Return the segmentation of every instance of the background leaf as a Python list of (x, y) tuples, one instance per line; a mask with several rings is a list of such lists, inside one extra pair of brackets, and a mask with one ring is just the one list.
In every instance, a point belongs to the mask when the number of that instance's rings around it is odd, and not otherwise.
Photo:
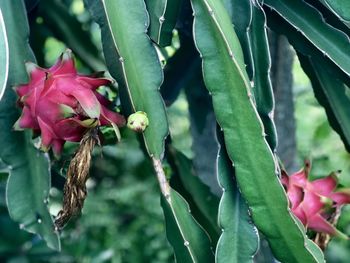
[(289, 23), (298, 30), (302, 32), (311, 43), (317, 47), (324, 55), (328, 57), (348, 75), (350, 75), (350, 46), (348, 37), (342, 32), (335, 29), (326, 23), (324, 21), (320, 13), (314, 8), (301, 0), (296, 0), (292, 1), (286, 0), (267, 0), (263, 3), (275, 10)]
[(49, 247), (60, 250), (60, 242), (57, 234), (54, 230), (52, 219), (47, 206), (50, 187), (50, 180), (49, 163), (47, 157), (32, 146), (31, 132), (13, 132), (12, 127), (19, 116), (19, 113), (15, 105), (17, 99), (12, 87), (28, 80), (23, 61), (34, 60), (32, 53), (28, 44), (28, 27), (24, 4), (20, 1), (5, 0), (0, 2), (0, 6), (6, 22), (5, 26), (9, 33), (8, 37), (10, 50), (10, 65), (9, 78), (5, 94), (0, 104), (0, 137), (3, 138), (0, 142), (0, 158), (3, 163), (6, 164), (9, 175), (6, 191), (6, 200), (10, 215), (16, 222), (20, 223), (20, 227), (25, 229), (30, 232), (39, 234), (47, 243)]
[(211, 192), (209, 187), (202, 182), (199, 177), (195, 174), (195, 170), (191, 161), (182, 153), (172, 148), (171, 147), (167, 153), (167, 158), (174, 168), (174, 174), (171, 179), (171, 186), (182, 195), (190, 205), (191, 212), (194, 217), (208, 233), (210, 235), (213, 245), (215, 245), (220, 235), (220, 230), (217, 223), (217, 215), (219, 203), (219, 198)]
[(307, 56), (318, 57), (323, 57), (326, 67), (331, 69), (336, 76), (349, 85), (350, 79), (348, 75), (343, 71), (327, 57), (322, 53), (322, 51), (315, 47), (301, 31), (299, 31), (285, 20), (276, 12), (265, 6), (264, 11), (266, 12), (268, 25), (274, 32), (285, 35), (288, 39), (289, 42), (293, 47), (296, 50)]
[(334, 13), (348, 26), (350, 27), (350, 2), (341, 0), (319, 0), (324, 4)]
[[(162, 97), (165, 102), (166, 106), (171, 106), (175, 102), (179, 95), (182, 89), (188, 86), (188, 83), (192, 80), (194, 73), (199, 70), (200, 66), (200, 62), (198, 58), (198, 53), (193, 44), (192, 38), (190, 38), (180, 33), (179, 35), (180, 43), (180, 48), (176, 51), (174, 55), (168, 59), (164, 68), (164, 80), (161, 86), (161, 93)], [(178, 75), (180, 71), (182, 74)]]
[(315, 96), (321, 105), (325, 108), (329, 122), (334, 130), (340, 135), (348, 151), (350, 151), (350, 100), (347, 88), (343, 82), (336, 78), (334, 76), (329, 70), (325, 70), (323, 66), (324, 64), (322, 60), (316, 58), (310, 59), (300, 54), (299, 55), (299, 59), (304, 70), (310, 79), (315, 93)]
[[(222, 233), (218, 242), (216, 250), (216, 262), (220, 263), (231, 262), (253, 262), (253, 258), (257, 251), (259, 246), (259, 236), (257, 230), (253, 224), (252, 220), (249, 215), (249, 209), (238, 188), (237, 187), (232, 164), (228, 157), (223, 145), (222, 145), (218, 154), (218, 158), (217, 162), (218, 170), (217, 174), (219, 182), (223, 190), (219, 208), (218, 220), (219, 224), (222, 229)], [(218, 135), (222, 137), (222, 134)]]
[(100, 71), (105, 70), (105, 66), (103, 62), (99, 57), (99, 51), (91, 40), (91, 37), (88, 31), (84, 30), (82, 23), (78, 21), (74, 15), (70, 14), (68, 9), (62, 2), (55, 0), (46, 0), (44, 1), (40, 1), (39, 6), (38, 15), (43, 18), (45, 25), (47, 25), (55, 37), (65, 43), (88, 67), (94, 71)]
[[(339, 87), (333, 90), (334, 95), (343, 93), (344, 95), (342, 99), (342, 105), (346, 104), (347, 97), (346, 92), (350, 83), (350, 78), (346, 75), (332, 62), (326, 57), (309, 42), (307, 40), (300, 32), (298, 32), (289, 25), (278, 16), (270, 12), (268, 21), (271, 28), (279, 33), (285, 33), (289, 41), (303, 59), (305, 69), (304, 69), (312, 80), (315, 93), (320, 103), (326, 108), (327, 115), (332, 127), (340, 134), (347, 149), (349, 151), (347, 135), (346, 136), (347, 131), (337, 121), (330, 106), (327, 98), (325, 97), (323, 89), (327, 87), (333, 89), (333, 79), (334, 81), (334, 86)], [(322, 78), (324, 81), (320, 82), (317, 78), (311, 66), (305, 66), (310, 63), (306, 61), (309, 60), (317, 61), (327, 68), (327, 70)], [(340, 111), (346, 111), (347, 107), (343, 108), (339, 107)], [(334, 107), (338, 108), (335, 104)], [(346, 126), (346, 120), (344, 124)], [(283, 28), (283, 31), (280, 29)], [(319, 69), (323, 71), (325, 70)]]
[(162, 196), (161, 202), (164, 212), (166, 222), (167, 236), (169, 241), (174, 249), (176, 261), (180, 263), (205, 262), (214, 262), (214, 256), (211, 250), (211, 245), (208, 237), (202, 228), (201, 228), (190, 214), (188, 205), (184, 199), (175, 191), (171, 190), (170, 196), (171, 200), (171, 204)]
[(163, 47), (171, 45), (173, 33), (172, 33), (176, 23), (178, 14), (183, 0), (145, 0), (149, 14), (150, 20), (150, 24), (148, 32), (152, 40), (156, 43)]
[(253, 75), (253, 68), (251, 39), (249, 38), (252, 36), (250, 35), (253, 16), (253, 6), (251, 0), (222, 0), (223, 3), (230, 17), (236, 33), (241, 45), (244, 57), (245, 64), (247, 65), (246, 68), (249, 78), (252, 79)]
[(271, 58), (268, 41), (266, 27), (266, 19), (264, 11), (258, 2), (255, 2), (252, 6), (252, 20), (250, 32), (250, 43), (252, 52), (254, 72), (253, 79), (254, 84), (253, 91), (256, 103), (257, 110), (262, 121), (263, 122), (266, 134), (266, 139), (270, 146), (272, 152), (275, 152), (277, 145), (277, 131), (273, 119), (275, 107), (274, 96), (270, 77), (271, 63)]

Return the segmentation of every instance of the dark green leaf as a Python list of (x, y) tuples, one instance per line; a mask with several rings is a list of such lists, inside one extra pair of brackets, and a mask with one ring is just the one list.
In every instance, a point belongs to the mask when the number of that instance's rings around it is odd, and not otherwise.
[(148, 31), (150, 36), (152, 40), (161, 46), (167, 46), (171, 45), (172, 37), (172, 32), (175, 27), (182, 0), (145, 0), (146, 5), (149, 13), (150, 19), (150, 25)]
[(314, 8), (301, 0), (265, 0), (264, 3), (275, 10), (294, 27), (298, 30), (316, 47), (326, 56), (328, 57), (348, 75), (350, 75), (350, 46), (348, 37), (342, 32), (325, 23), (320, 13)]
[(338, 29), (350, 36), (350, 29), (349, 25), (345, 25), (347, 24), (343, 22), (345, 21), (340, 20), (338, 15), (329, 9), (319, 0), (303, 0), (318, 10), (322, 15), (325, 20), (325, 22), (332, 26), (333, 27)]
[(334, 74), (328, 69), (324, 67), (324, 61), (319, 58), (314, 58), (310, 59), (304, 56), (299, 53), (299, 59), (303, 69), (307, 74), (310, 79), (317, 99), (321, 105), (325, 108), (328, 119), (332, 127), (341, 137), (348, 151), (350, 151), (350, 99), (345, 84), (337, 78), (334, 78)]
[(253, 17), (252, 2), (251, 0), (223, 0), (223, 3), (229, 15), (234, 26), (234, 29), (240, 42), (243, 51), (245, 63), (247, 66), (246, 70), (251, 80), (253, 76), (253, 68), (252, 55), (250, 33), (252, 22)]
[[(185, 155), (175, 149), (170, 148), (168, 155), (168, 159), (171, 159), (176, 170), (175, 176), (178, 176), (181, 183), (186, 193), (190, 195), (188, 199), (181, 191), (182, 196), (186, 198), (190, 205), (192, 214), (196, 219), (206, 230), (210, 235), (214, 245), (219, 237), (220, 231), (217, 222), (217, 215), (219, 204), (219, 198), (211, 192), (209, 187), (203, 183), (200, 179), (196, 174), (192, 162)], [(195, 209), (199, 210), (197, 215)], [(189, 202), (191, 198), (194, 202)], [(173, 175), (172, 180), (173, 182), (174, 177)]]
[(16, 96), (12, 88), (15, 85), (27, 82), (28, 78), (25, 70), (24, 61), (35, 60), (28, 44), (28, 27), (24, 4), (22, 1), (3, 0), (0, 3), (1, 10), (6, 10), (3, 14), (5, 19), (8, 36), (10, 51), (10, 66), (8, 83), (5, 94), (0, 104), (0, 137), (2, 138), (0, 142), (0, 158), (3, 163), (7, 165), (7, 169), (9, 174), (6, 191), (7, 203), (10, 215), (16, 222), (20, 223), (20, 227), (25, 229), (30, 232), (39, 234), (47, 243), (49, 247), (60, 250), (60, 242), (57, 234), (54, 230), (53, 222), (47, 207), (50, 187), (50, 179), (49, 164), (47, 156), (35, 149), (31, 141), (31, 132), (14, 132), (12, 127), (19, 116), (18, 110), (16, 108)]
[(210, 241), (207, 235), (190, 214), (189, 207), (185, 200), (175, 191), (171, 189), (168, 200), (162, 195), (161, 204), (163, 208), (166, 224), (166, 230), (168, 239), (174, 249), (176, 261), (180, 263), (207, 262), (209, 263), (214, 262), (214, 256), (211, 249)]
[(343, 21), (349, 28), (350, 26), (350, 3), (349, 1), (339, 0), (319, 0), (323, 3), (335, 14), (339, 17), (339, 19)]
[(216, 138), (216, 121), (213, 110), (211, 98), (208, 93), (205, 87), (201, 69), (201, 59), (198, 52), (195, 47), (193, 38), (183, 33), (181, 40), (186, 39), (180, 43), (184, 42), (190, 51), (191, 56), (187, 55), (185, 59), (187, 62), (187, 66), (185, 66), (186, 62), (184, 61), (183, 67), (185, 71), (182, 69), (183, 74), (182, 83), (188, 103), (188, 107), (190, 118), (191, 133), (193, 142), (192, 143), (192, 149), (194, 153), (193, 164), (195, 172), (202, 182), (206, 185), (210, 187), (211, 192), (218, 196), (220, 195), (221, 191), (218, 184), (216, 176), (216, 159), (218, 148), (218, 144)]
[(28, 13), (29, 13), (34, 10), (36, 6), (37, 8), (38, 3), (39, 5), (40, 0), (26, 0), (24, 1), (25, 3), (26, 9)]
[(252, 222), (252, 220), (249, 215), (248, 207), (245, 201), (242, 197), (238, 188), (237, 187), (232, 164), (228, 157), (224, 146), (222, 146), (218, 156), (218, 179), (223, 191), (220, 203), (218, 219), (219, 224), (223, 230), (216, 249), (216, 262), (220, 263), (233, 262), (253, 262), (253, 258), (259, 247), (259, 236), (257, 231)]
[[(200, 67), (200, 63), (199, 59), (195, 59), (198, 57), (198, 53), (193, 44), (193, 39), (186, 36), (180, 35), (180, 40), (181, 46), (172, 57), (168, 59), (166, 65), (164, 69), (164, 81), (161, 86), (161, 93), (164, 100), (167, 106), (170, 106), (177, 98), (181, 90), (186, 87), (193, 77), (195, 73)], [(178, 73), (181, 72), (181, 74)]]
[(82, 28), (82, 24), (78, 21), (76, 17), (70, 14), (68, 9), (62, 2), (55, 0), (46, 0), (44, 1), (40, 1), (39, 8), (39, 13), (43, 18), (45, 23), (53, 33), (56, 38), (64, 42), (75, 53), (88, 67), (94, 71), (98, 71), (105, 70), (105, 66), (103, 62), (99, 57), (99, 53), (95, 45), (91, 40), (91, 35)]
[(258, 112), (264, 124), (267, 136), (266, 138), (273, 152), (276, 147), (276, 129), (271, 117), (273, 115), (274, 105), (274, 101), (269, 73), (271, 65), (269, 48), (267, 40), (265, 15), (259, 3), (248, 0), (224, 0), (224, 4), (229, 14), (238, 38), (241, 44), (247, 71), (250, 78), (254, 84), (252, 91), (255, 99)]
[(260, 117), (264, 125), (266, 135), (266, 139), (269, 144), (272, 151), (276, 150), (277, 143), (276, 128), (273, 119), (275, 103), (274, 102), (274, 98), (270, 76), (271, 61), (269, 48), (266, 29), (266, 20), (264, 12), (258, 2), (254, 2), (252, 10), (252, 23), (250, 32), (250, 40), (253, 59), (254, 74), (253, 75), (254, 86), (253, 91), (256, 103), (256, 106)]
[(298, 31), (289, 24), (280, 16), (276, 12), (272, 11), (268, 8), (264, 8), (267, 15), (267, 19), (268, 25), (271, 29), (277, 33), (285, 35), (292, 46), (299, 52), (306, 56), (316, 57), (320, 57), (324, 58), (323, 62), (325, 63), (325, 67), (329, 68), (333, 73), (336, 77), (340, 79), (348, 85), (346, 86), (350, 86), (350, 77), (345, 73), (336, 65), (328, 58), (324, 56), (322, 52), (313, 45), (302, 33)]

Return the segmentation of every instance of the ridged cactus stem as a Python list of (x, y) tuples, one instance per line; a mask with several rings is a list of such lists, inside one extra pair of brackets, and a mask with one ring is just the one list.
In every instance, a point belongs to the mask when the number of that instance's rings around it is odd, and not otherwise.
[[(148, 16), (144, 0), (101, 0), (102, 4), (91, 0), (86, 0), (101, 27), (102, 32), (108, 32), (103, 41), (109, 43), (104, 46), (107, 61), (111, 51), (117, 56), (111, 61), (110, 69), (113, 77), (117, 79), (121, 89), (129, 97), (121, 103), (130, 107), (132, 112), (142, 112), (146, 114), (148, 121), (148, 126), (141, 129), (147, 151), (152, 161), (161, 190), (161, 203), (165, 216), (168, 239), (174, 249), (176, 259), (180, 262), (212, 262), (213, 256), (209, 237), (192, 216), (187, 203), (176, 191), (170, 188), (162, 166), (162, 162), (164, 147), (164, 140), (168, 133), (168, 124), (164, 104), (159, 92), (159, 88), (163, 80), (163, 72), (154, 46), (147, 34), (148, 22)], [(111, 46), (115, 49), (110, 50)]]
[(162, 47), (171, 45), (172, 37), (172, 32), (175, 26), (177, 20), (177, 16), (181, 6), (182, 0), (145, 0), (149, 14), (150, 20), (150, 25), (148, 29), (148, 33), (153, 41)]
[[(234, 163), (237, 182), (250, 209), (253, 220), (258, 229), (266, 236), (277, 259), (284, 262), (314, 262), (323, 261), (321, 251), (305, 236), (305, 230), (299, 225), (289, 210), (287, 198), (277, 175), (277, 165), (272, 152), (266, 140), (266, 133), (250, 92), (250, 85), (245, 68), (242, 51), (238, 40), (226, 11), (221, 2), (212, 0), (191, 0), (195, 14), (194, 27), (194, 35), (196, 46), (202, 57), (203, 74), (206, 86), (212, 95), (215, 115), (224, 135), (225, 143), (229, 157)], [(216, 70), (212, 70), (214, 66)]]
[(345, 73), (350, 77), (350, 50), (349, 39), (346, 34), (341, 31), (334, 28), (326, 23), (320, 12), (316, 9), (302, 0), (265, 0), (263, 5), (266, 5), (273, 9), (291, 25), (302, 34), (318, 49), (327, 57), (331, 60)]

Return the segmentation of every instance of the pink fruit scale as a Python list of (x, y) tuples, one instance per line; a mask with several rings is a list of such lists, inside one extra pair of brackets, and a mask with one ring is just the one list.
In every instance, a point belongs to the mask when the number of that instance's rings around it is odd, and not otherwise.
[(329, 221), (335, 211), (334, 209), (350, 202), (350, 193), (349, 189), (345, 189), (337, 190), (338, 180), (336, 173), (332, 173), (326, 177), (312, 181), (309, 181), (309, 174), (311, 169), (311, 165), (309, 161), (305, 161), (305, 168), (289, 176), (283, 171), (281, 180), (286, 190), (288, 198), (290, 202), (290, 207), (294, 215), (303, 223), (305, 227), (312, 230), (346, 238), (348, 238), (334, 227)]
[(66, 141), (79, 142), (87, 130), (96, 126), (102, 126), (114, 124), (118, 126), (125, 126), (125, 118), (121, 115), (106, 108), (111, 102), (97, 92), (97, 88), (104, 85), (110, 85), (112, 81), (107, 78), (97, 78), (93, 76), (80, 75), (76, 70), (71, 50), (68, 49), (61, 55), (56, 63), (48, 69), (41, 68), (33, 63), (27, 62), (26, 67), (29, 77), (29, 83), (15, 87), (15, 90), (19, 97), (18, 104), (23, 109), (21, 116), (14, 126), (17, 129), (29, 128), (34, 130), (34, 132), (41, 135), (41, 149), (48, 151), (51, 147), (57, 156), (61, 153), (63, 146)]

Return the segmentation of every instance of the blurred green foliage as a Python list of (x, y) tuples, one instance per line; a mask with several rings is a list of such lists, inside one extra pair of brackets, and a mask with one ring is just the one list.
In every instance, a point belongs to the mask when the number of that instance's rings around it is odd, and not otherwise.
[[(326, 176), (333, 171), (341, 170), (339, 181), (343, 186), (350, 187), (350, 154), (346, 152), (344, 145), (339, 136), (329, 125), (325, 111), (318, 103), (315, 98), (309, 80), (301, 68), (299, 62), (296, 57), (293, 70), (294, 79), (295, 113), (297, 128), (296, 134), (297, 136), (298, 162), (300, 167), (302, 167), (304, 159), (308, 158), (312, 160), (311, 178), (315, 179)], [(345, 240), (333, 239), (330, 243), (326, 251), (326, 256), (327, 262), (342, 263), (348, 262), (350, 255), (350, 246), (349, 241)], [(350, 207), (348, 206), (343, 208), (342, 214), (338, 223), (338, 228), (343, 232), (350, 236)]]
[(346, 151), (342, 142), (338, 134), (329, 126), (325, 111), (318, 103), (315, 98), (308, 79), (300, 67), (296, 57), (293, 70), (294, 78), (294, 87), (296, 110), (295, 115), (297, 123), (297, 137), (298, 159), (301, 168), (305, 158), (311, 158), (313, 165), (311, 174), (314, 178), (326, 176), (333, 171), (341, 170), (342, 172), (339, 179), (341, 184), (348, 186), (350, 185), (350, 155)]

